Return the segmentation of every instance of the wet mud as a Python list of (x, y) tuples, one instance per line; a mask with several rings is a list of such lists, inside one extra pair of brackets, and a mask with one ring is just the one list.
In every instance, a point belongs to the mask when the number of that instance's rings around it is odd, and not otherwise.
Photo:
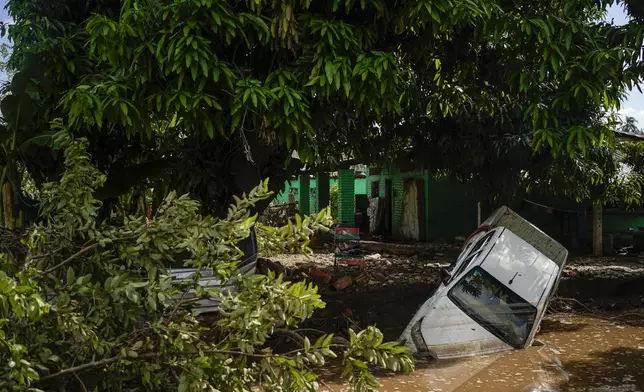
[[(625, 325), (616, 314), (603, 314), (594, 316), (564, 315), (551, 315), (544, 321), (540, 334), (536, 337), (545, 345), (506, 353), (446, 361), (436, 361), (419, 364), (416, 371), (409, 375), (381, 375), (382, 386), (378, 391), (389, 392), (414, 392), (418, 391), (455, 392), (538, 392), (590, 391), (601, 392), (644, 392), (644, 318), (639, 318), (639, 325)], [(330, 383), (321, 390), (338, 392), (346, 390), (346, 385)]]

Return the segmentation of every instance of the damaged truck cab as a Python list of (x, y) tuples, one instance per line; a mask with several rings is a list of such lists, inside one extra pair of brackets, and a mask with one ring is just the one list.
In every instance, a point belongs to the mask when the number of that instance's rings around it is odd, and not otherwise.
[(479, 355), (524, 348), (531, 345), (549, 303), (556, 291), (568, 254), (565, 248), (507, 207), (502, 207), (494, 212), (466, 242), (461, 253), (449, 270), (441, 270), (441, 283), (435, 292), (419, 309), (399, 339), (415, 354), (442, 359)]

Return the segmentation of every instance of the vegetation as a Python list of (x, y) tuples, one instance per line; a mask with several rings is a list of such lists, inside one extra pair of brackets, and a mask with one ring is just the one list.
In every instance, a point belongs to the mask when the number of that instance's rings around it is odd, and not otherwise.
[[(382, 343), (382, 335), (374, 328), (350, 336), (347, 347), (338, 347), (332, 337), (303, 341), (303, 348), (280, 354), (269, 347), (276, 329), (291, 330), (323, 305), (313, 286), (286, 283), (274, 275), (237, 277), (242, 287), (236, 292), (205, 292), (197, 283), (178, 285), (167, 276), (168, 264), (213, 270), (220, 279), (230, 278), (242, 256), (238, 245), (254, 226), (262, 252), (305, 252), (311, 231), (328, 227), (329, 211), (276, 228), (255, 224), (255, 213), (268, 205), (273, 191), (302, 166), (335, 169), (348, 158), (365, 163), (405, 162), (476, 183), (489, 195), (529, 189), (560, 189), (577, 198), (637, 200), (641, 181), (620, 178), (611, 132), (617, 124), (607, 114), (617, 107), (625, 89), (641, 82), (644, 11), (638, 0), (624, 1), (633, 20), (620, 28), (601, 20), (611, 0), (522, 0), (511, 2), (492, 0), (343, 1), (104, 0), (71, 2), (67, 0), (8, 0), (7, 7), (16, 24), (7, 27), (13, 50), (6, 66), (13, 79), (3, 90), (0, 160), (5, 227), (12, 228), (24, 218), (29, 224), (25, 252), (5, 253), (0, 275), (0, 358), (9, 365), (0, 371), (0, 387), (7, 391), (74, 390), (245, 391), (258, 384), (268, 390), (313, 390), (317, 381), (310, 369), (340, 352), (347, 376), (358, 390), (375, 385), (368, 363), (409, 371), (412, 362), (395, 343)], [(192, 288), (201, 297), (220, 296), (222, 313), (216, 321), (198, 320), (180, 294)]]
[(629, 116), (625, 116), (623, 120), (620, 124), (619, 129), (623, 132), (634, 134), (642, 134), (644, 133), (638, 126), (638, 120), (633, 117)]
[[(92, 162), (108, 176), (105, 187), (95, 196), (107, 206), (132, 188), (157, 189), (156, 204), (171, 189), (195, 196), (206, 213), (222, 216), (233, 195), (248, 191), (263, 178), (272, 177), (272, 187), (278, 187), (305, 162), (308, 166), (335, 167), (347, 157), (367, 163), (397, 160), (422, 164), (469, 181), (489, 177), (490, 188), (512, 193), (525, 186), (521, 173), (535, 163), (551, 167), (561, 155), (583, 154), (588, 147), (605, 144), (610, 127), (587, 121), (587, 113), (602, 113), (616, 107), (624, 89), (640, 82), (641, 8), (633, 1), (625, 2), (633, 19), (627, 26), (616, 27), (601, 21), (606, 7), (616, 1), (583, 0), (499, 2), (495, 0), (426, 0), (391, 3), (383, 1), (218, 1), (94, 1), (68, 7), (68, 0), (10, 0), (7, 6), (16, 24), (8, 28), (14, 49), (8, 66), (16, 72), (2, 106), (6, 124), (3, 167), (19, 201), (21, 177), (28, 173), (38, 187), (59, 177), (63, 166), (60, 152), (51, 142), (50, 120), (61, 117), (74, 135), (88, 138)], [(264, 199), (253, 208), (260, 210), (270, 202)]]
[(301, 218), (299, 214), (295, 213), (295, 225), (289, 219), (286, 225), (279, 227), (274, 227), (260, 223), (255, 224), (258, 239), (259, 251), (261, 255), (268, 256), (275, 254), (283, 254), (312, 253), (308, 246), (311, 236), (316, 232), (328, 232), (333, 222), (332, 212), (330, 208), (326, 207), (319, 212), (316, 216)]
[[(186, 267), (213, 271), (218, 279), (230, 278), (243, 255), (235, 244), (248, 235), (256, 216), (249, 214), (249, 207), (270, 195), (265, 182), (238, 200), (223, 219), (200, 215), (198, 202), (170, 192), (151, 220), (141, 216), (128, 216), (113, 223), (97, 221), (99, 202), (91, 195), (105, 182), (105, 176), (90, 164), (84, 139), (72, 140), (64, 130), (53, 138), (65, 152), (65, 170), (59, 182), (44, 184), (42, 195), (42, 222), (31, 227), (26, 237), (28, 253), (24, 260), (2, 260), (0, 274), (0, 358), (5, 365), (0, 372), (0, 391), (123, 391), (142, 390), (165, 391), (250, 391), (252, 387), (261, 386), (267, 390), (293, 391), (316, 390), (317, 380), (312, 369), (339, 355), (344, 365), (345, 374), (358, 391), (377, 384), (366, 365), (380, 365), (391, 370), (411, 371), (412, 361), (397, 343), (383, 343), (381, 333), (373, 327), (358, 333), (349, 330), (350, 338), (342, 347), (328, 334), (313, 341), (303, 338), (303, 348), (283, 353), (273, 351), (268, 342), (278, 329), (293, 330), (317, 309), (324, 307), (316, 288), (303, 282), (291, 284), (273, 275), (238, 276), (242, 287), (237, 291), (205, 291), (197, 282), (201, 273), (195, 273), (191, 282), (178, 284), (169, 278), (167, 265), (180, 261)], [(287, 240), (289, 248), (304, 249), (311, 229), (324, 225), (323, 219), (313, 219), (315, 225), (297, 221), (300, 233), (272, 231), (266, 227), (257, 229), (265, 247), (277, 240)], [(195, 290), (199, 298), (221, 297), (220, 314), (215, 320), (198, 320), (191, 310), (195, 300), (183, 300), (186, 290)]]
[(330, 186), (330, 195), (329, 193), (330, 203), (331, 214), (335, 219), (338, 215), (338, 209), (339, 191), (339, 187), (337, 183), (335, 183)]

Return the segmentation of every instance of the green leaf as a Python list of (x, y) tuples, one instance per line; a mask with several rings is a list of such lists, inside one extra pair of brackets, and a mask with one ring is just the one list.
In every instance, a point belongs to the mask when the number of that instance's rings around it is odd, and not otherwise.
[(146, 299), (147, 302), (149, 307), (153, 310), (156, 311), (157, 309), (157, 303), (154, 297), (149, 295), (148, 295)]
[(565, 38), (565, 48), (569, 50), (571, 48), (572, 34), (568, 33), (566, 33)]
[(33, 137), (25, 141), (19, 146), (19, 150), (24, 152), (30, 147), (34, 145), (41, 146), (53, 146), (53, 137), (55, 134), (55, 132), (48, 132)]
[(360, 369), (367, 370), (368, 370), (368, 367), (366, 363), (360, 360), (356, 359), (352, 359), (351, 362), (355, 367)]
[(325, 72), (326, 78), (329, 84), (331, 84), (332, 83), (335, 71), (333, 62), (327, 61), (325, 64)]
[(205, 59), (203, 57), (199, 59), (199, 63), (201, 67), (204, 77), (207, 77), (209, 74), (209, 70), (208, 65)]
[(71, 285), (74, 283), (75, 279), (75, 275), (74, 271), (72, 267), (68, 267), (66, 277), (67, 281), (67, 285)]

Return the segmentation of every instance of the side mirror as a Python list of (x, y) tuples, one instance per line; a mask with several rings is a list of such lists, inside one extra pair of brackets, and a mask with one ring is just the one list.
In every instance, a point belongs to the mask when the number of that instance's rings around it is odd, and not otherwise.
[(440, 271), (440, 276), (441, 280), (444, 285), (447, 285), (451, 279), (451, 275), (449, 271), (447, 269), (443, 268), (441, 268)]

